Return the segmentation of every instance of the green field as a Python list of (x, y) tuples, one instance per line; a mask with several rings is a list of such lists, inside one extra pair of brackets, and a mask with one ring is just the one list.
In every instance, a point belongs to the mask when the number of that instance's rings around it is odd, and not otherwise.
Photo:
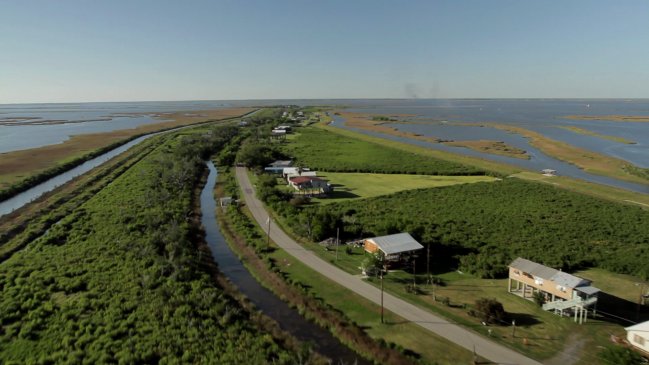
[(324, 204), (328, 204), (351, 199), (366, 198), (389, 194), (405, 190), (428, 188), (432, 188), (451, 185), (481, 182), (488, 182), (495, 181), (496, 178), (485, 176), (442, 176), (420, 175), (394, 174), (354, 173), (344, 173), (324, 172), (318, 176), (328, 180), (334, 187), (334, 192), (329, 197), (321, 199), (314, 199), (314, 201)]
[(397, 173), (406, 174), (447, 175), (486, 175), (485, 170), (464, 165), (389, 147), (384, 145), (347, 137), (322, 128), (312, 127), (300, 128), (297, 136), (281, 146), (282, 153), (295, 159), (298, 165), (316, 170), (339, 172)]

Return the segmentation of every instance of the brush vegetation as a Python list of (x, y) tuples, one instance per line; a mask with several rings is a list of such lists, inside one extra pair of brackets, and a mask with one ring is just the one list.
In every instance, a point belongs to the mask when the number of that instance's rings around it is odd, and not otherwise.
[(193, 205), (195, 188), (204, 169), (202, 159), (232, 138), (236, 130), (222, 127), (206, 134), (186, 136), (176, 134), (77, 208), (24, 249), (12, 255), (0, 267), (0, 362), (5, 363), (188, 363), (203, 362), (226, 363), (294, 363), (297, 355), (280, 346), (270, 335), (259, 330), (239, 304), (214, 282), (206, 266), (212, 259), (196, 246), (201, 239), (194, 220)]

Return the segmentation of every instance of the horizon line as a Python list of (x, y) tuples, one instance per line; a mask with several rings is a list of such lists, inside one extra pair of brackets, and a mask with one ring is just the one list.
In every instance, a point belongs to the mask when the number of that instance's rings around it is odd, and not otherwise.
[(344, 100), (435, 100), (635, 100), (649, 100), (649, 97), (643, 97), (639, 98), (635, 97), (630, 98), (626, 97), (460, 97), (438, 98), (415, 98), (377, 97), (375, 98), (279, 98), (223, 99), (182, 99), (160, 100), (143, 100), (121, 101), (75, 101), (39, 102), (20, 102), (0, 103), (0, 106), (11, 105), (32, 105), (55, 104), (81, 104), (104, 103), (160, 103), (183, 102), (244, 102), (248, 101), (252, 102), (257, 101), (308, 101), (329, 100), (333, 101)]

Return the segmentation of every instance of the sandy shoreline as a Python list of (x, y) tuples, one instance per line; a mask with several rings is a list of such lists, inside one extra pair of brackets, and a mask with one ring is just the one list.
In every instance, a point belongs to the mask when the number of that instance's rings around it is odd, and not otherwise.
[(640, 116), (618, 115), (601, 115), (597, 116), (587, 115), (567, 115), (560, 118), (567, 119), (576, 120), (599, 121), (604, 121), (627, 122), (649, 122), (649, 116)]

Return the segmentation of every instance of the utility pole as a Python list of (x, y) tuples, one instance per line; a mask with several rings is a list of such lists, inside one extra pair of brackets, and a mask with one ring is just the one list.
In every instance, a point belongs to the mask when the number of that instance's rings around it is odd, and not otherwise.
[(267, 225), (268, 223), (267, 232), (267, 248), (270, 247), (270, 234), (271, 220), (270, 215), (267, 219)]
[(383, 325), (384, 321), (384, 312), (383, 293), (384, 289), (383, 284), (383, 266), (382, 264), (380, 275), (380, 279), (381, 303), (381, 322)]
[(429, 286), (431, 284), (430, 267), (430, 241), (427, 246), (427, 268), (427, 282)]
[(413, 290), (417, 289), (416, 288), (416, 256), (413, 255)]
[(336, 256), (335, 260), (337, 261), (338, 257), (338, 253), (339, 239), (339, 227), (337, 228), (336, 243)]

